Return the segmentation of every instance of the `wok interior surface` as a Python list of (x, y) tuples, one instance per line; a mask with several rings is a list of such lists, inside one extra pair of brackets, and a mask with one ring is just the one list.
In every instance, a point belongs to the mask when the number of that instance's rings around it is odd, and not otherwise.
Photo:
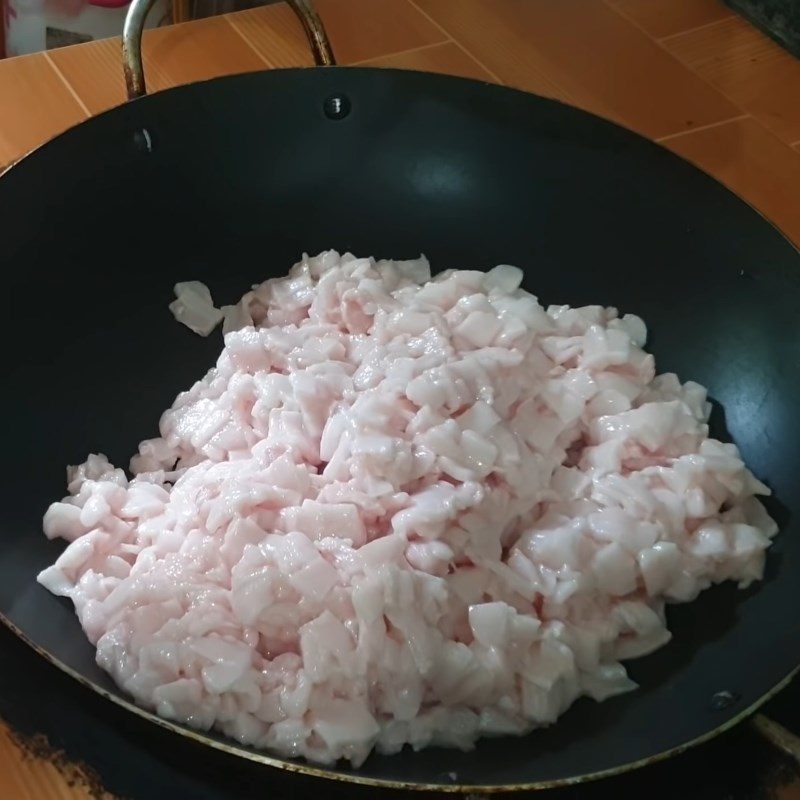
[[(645, 319), (658, 368), (707, 385), (715, 405), (711, 433), (736, 442), (750, 468), (776, 492), (768, 507), (782, 528), (769, 554), (765, 581), (743, 592), (728, 584), (706, 592), (693, 604), (668, 609), (673, 641), (650, 657), (628, 664), (639, 691), (600, 704), (581, 700), (552, 727), (520, 739), (483, 740), (473, 753), (437, 749), (370, 758), (359, 770), (331, 768), (342, 777), (417, 784), (516, 785), (558, 781), (614, 769), (676, 749), (732, 721), (788, 675), (800, 661), (800, 547), (798, 523), (800, 508), (800, 256), (766, 220), (707, 176), (662, 149), (608, 122), (551, 101), (459, 79), (370, 69), (282, 70), (227, 78), (157, 94), (94, 118), (41, 148), (0, 179), (1, 265), (5, 283), (4, 475), (0, 487), (0, 612), (40, 648), (89, 681), (119, 697), (125, 697), (99, 668), (69, 604), (51, 595), (33, 579), (64, 547), (41, 534), (41, 517), (48, 503), (65, 495), (65, 466), (98, 451), (125, 467), (139, 440), (156, 435), (160, 413), (212, 365), (221, 346), (218, 334), (201, 340), (176, 323), (167, 309), (176, 280), (206, 281), (218, 304), (233, 302), (256, 281), (283, 274), (302, 253), (332, 248), (376, 257), (409, 258), (425, 252), (435, 270), (514, 264), (525, 270), (525, 287), (546, 303), (614, 305)], [(325, 99), (343, 91), (353, 107), (345, 119), (331, 120), (322, 112)], [(722, 709), (711, 698), (720, 691), (732, 692), (735, 701)]]

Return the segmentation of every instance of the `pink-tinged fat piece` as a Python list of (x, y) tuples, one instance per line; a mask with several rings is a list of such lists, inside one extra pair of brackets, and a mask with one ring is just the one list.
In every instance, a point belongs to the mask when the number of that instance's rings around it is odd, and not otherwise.
[(287, 757), (360, 764), (374, 748), (383, 754), (436, 745), (469, 749), (481, 735), (520, 734), (551, 723), (583, 694), (600, 701), (635, 688), (622, 663), (668, 643), (665, 604), (690, 601), (710, 585), (730, 579), (745, 587), (762, 575), (765, 551), (778, 529), (757, 498), (770, 491), (745, 468), (735, 446), (708, 438), (709, 407), (704, 387), (656, 373), (642, 319), (600, 306), (545, 306), (521, 287), (523, 272), (505, 264), (488, 271), (448, 270), (432, 278), (427, 260), (381, 261), (328, 251), (302, 260), (284, 277), (253, 285), (237, 304), (217, 309), (203, 284), (178, 284), (172, 309), (180, 321), (204, 335), (224, 317), (224, 347), (215, 366), (163, 412), (157, 436), (141, 443), (128, 476), (100, 453), (67, 470), (68, 497), (49, 506), (43, 521), (44, 534), (69, 544), (38, 581), (55, 594), (70, 598), (99, 663), (137, 702), (161, 715)]

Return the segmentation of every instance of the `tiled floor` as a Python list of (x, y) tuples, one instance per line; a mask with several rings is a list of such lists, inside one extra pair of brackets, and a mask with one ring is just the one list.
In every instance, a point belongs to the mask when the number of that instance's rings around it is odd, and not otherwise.
[(717, 0), (609, 0), (609, 4), (640, 27), (650, 36), (657, 39), (691, 30), (734, 16), (734, 12)]
[[(717, 0), (315, 0), (340, 62), (438, 71), (503, 83), (564, 100), (615, 120), (665, 144), (718, 177), (774, 219), (798, 243), (800, 235), (800, 63)], [(55, 132), (124, 100), (117, 39), (0, 63), (0, 164), (10, 162)], [(217, 75), (273, 67), (308, 65), (312, 62), (299, 25), (287, 6), (277, 4), (221, 18), (151, 31), (144, 40), (150, 90)]]
[(786, 142), (793, 143), (800, 141), (800, 61), (779, 47), (739, 17), (734, 16), (720, 22), (663, 40), (663, 46), (687, 66), (733, 100), (740, 108), (751, 114)]

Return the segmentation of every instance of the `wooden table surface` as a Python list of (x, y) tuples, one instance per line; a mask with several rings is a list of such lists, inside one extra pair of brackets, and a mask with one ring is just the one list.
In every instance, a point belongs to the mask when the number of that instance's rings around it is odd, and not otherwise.
[[(339, 62), (443, 72), (506, 84), (574, 104), (641, 132), (703, 168), (754, 205), (800, 245), (800, 63), (716, 0), (316, 0)], [(124, 101), (118, 38), (0, 62), (0, 166), (9, 164), (64, 129)], [(286, 6), (278, 4), (226, 16), (149, 31), (143, 42), (150, 91), (221, 75), (278, 67), (309, 65), (312, 61), (298, 22)], [(71, 800), (103, 796), (91, 776), (29, 743), (22, 747), (0, 722), (0, 799), (5, 800)], [(781, 797), (800, 797), (798, 784), (781, 789)]]

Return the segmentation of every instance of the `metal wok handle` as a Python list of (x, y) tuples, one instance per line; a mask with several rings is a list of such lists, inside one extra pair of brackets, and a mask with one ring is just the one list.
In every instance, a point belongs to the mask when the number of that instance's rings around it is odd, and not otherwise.
[(751, 726), (764, 738), (800, 765), (800, 738), (778, 723), (758, 712), (751, 720)]
[[(132, 0), (124, 24), (122, 39), (122, 59), (128, 99), (132, 100), (146, 95), (146, 89), (141, 46), (142, 36), (145, 20), (156, 0)], [(332, 66), (336, 63), (326, 31), (321, 20), (313, 7), (312, 0), (288, 0), (288, 4), (299, 18), (309, 41), (314, 57), (315, 63), (320, 66)]]

